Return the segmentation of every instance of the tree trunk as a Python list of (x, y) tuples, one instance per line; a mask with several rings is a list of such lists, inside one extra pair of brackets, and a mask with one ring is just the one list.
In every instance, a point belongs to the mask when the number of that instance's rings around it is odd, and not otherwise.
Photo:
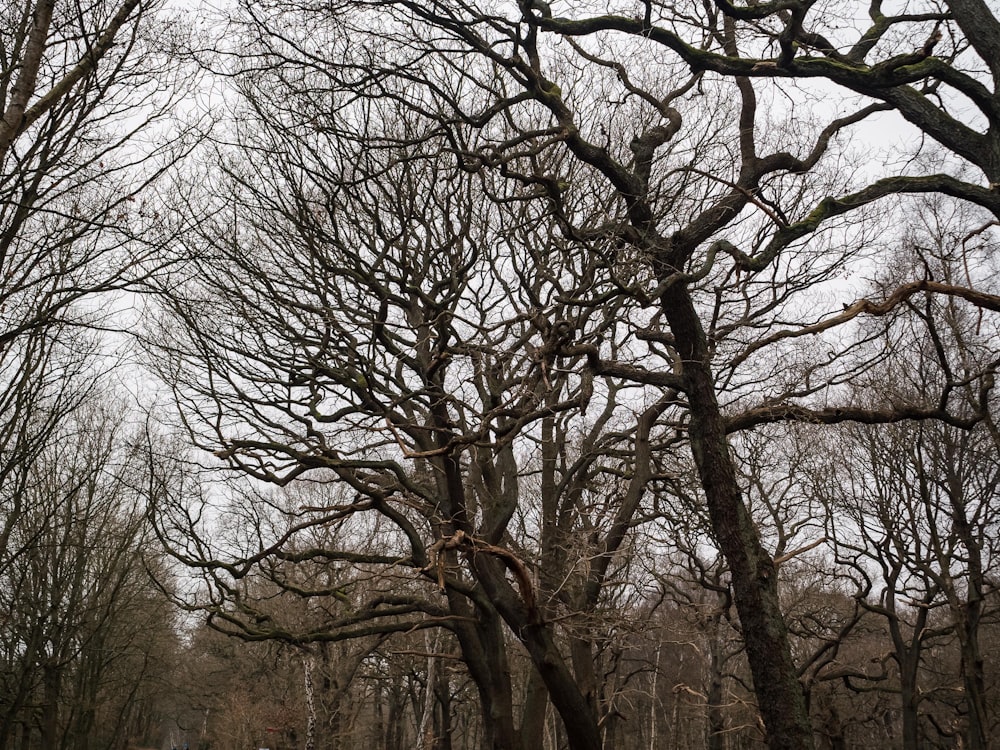
[(436, 723), (436, 744), (434, 750), (452, 750), (452, 721), (451, 688), (448, 668), (439, 668), (437, 678), (434, 684), (434, 690), (437, 697), (437, 703), (440, 709), (439, 714), (439, 719)]
[[(919, 731), (918, 712), (917, 708), (918, 702), (915, 685), (915, 681), (910, 674), (901, 674), (901, 689), (900, 693), (902, 720), (902, 750), (920, 750), (922, 745)], [(900, 670), (906, 672), (910, 670)]]
[[(564, 724), (570, 750), (601, 750), (601, 742), (596, 713), (582, 690), (555, 641), (551, 626), (542, 621), (538, 611), (512, 590), (506, 579), (506, 568), (489, 555), (481, 554), (473, 557), (477, 579), (483, 587), (485, 594), (496, 606), (497, 611), (523, 644), (547, 689), (552, 704)], [(497, 750), (507, 750), (513, 746), (517, 736), (512, 734), (509, 742), (497, 746)]]
[(802, 690), (792, 658), (786, 625), (781, 610), (774, 562), (761, 543), (754, 523), (744, 503), (726, 434), (726, 424), (717, 401), (706, 338), (689, 292), (675, 286), (660, 299), (682, 361), (682, 375), (690, 413), (689, 436), (692, 451), (704, 492), (715, 537), (730, 569), (735, 602), (741, 625), (759, 708), (767, 733), (768, 746), (773, 750), (803, 750), (813, 747), (813, 735)]
[(448, 591), (449, 601), (452, 612), (462, 618), (455, 627), (463, 658), (479, 694), (483, 734), (480, 743), (481, 750), (517, 750), (517, 733), (514, 727), (511, 678), (501, 622), (496, 613), (481, 609), (473, 610), (460, 595)]
[(547, 626), (538, 624), (529, 624), (522, 629), (522, 640), (548, 689), (550, 698), (564, 725), (570, 750), (601, 750), (601, 741), (595, 713), (567, 667), (557, 647)]
[(726, 741), (725, 728), (725, 719), (722, 706), (723, 698), (723, 644), (721, 643), (719, 618), (713, 622), (714, 633), (709, 647), (710, 653), (710, 664), (709, 683), (707, 693), (707, 744), (708, 750), (725, 750)]
[(594, 667), (593, 648), (591, 641), (587, 639), (574, 636), (570, 636), (570, 654), (577, 685), (594, 716), (599, 716), (597, 679)]
[(41, 725), (41, 741), (40, 746), (41, 750), (58, 750), (57, 738), (58, 730), (59, 702), (61, 684), (61, 670), (56, 664), (46, 664), (43, 668), (42, 682), (44, 698)]
[(386, 744), (387, 750), (406, 750), (403, 741), (404, 711), (405, 699), (397, 688), (390, 685), (387, 692), (388, 706), (386, 725)]
[(423, 703), (417, 731), (416, 744), (417, 750), (433, 749), (435, 745), (434, 740), (435, 685), (437, 678), (438, 665), (439, 660), (434, 653), (438, 649), (439, 639), (439, 633), (435, 634), (434, 642), (430, 642), (429, 633), (425, 630), (425, 646), (428, 653), (426, 683)]
[(958, 446), (949, 441), (945, 445), (945, 463), (947, 474), (947, 491), (954, 532), (964, 547), (968, 567), (965, 600), (962, 601), (949, 570), (949, 561), (946, 557), (941, 563), (946, 582), (945, 592), (948, 598), (960, 644), (961, 668), (968, 721), (968, 750), (985, 750), (988, 746), (987, 734), (989, 723), (986, 707), (984, 664), (979, 639), (979, 628), (982, 617), (986, 583), (983, 563), (981, 542), (970, 520), (962, 478), (954, 468), (959, 464)]
[(304, 744), (304, 750), (315, 750), (316, 714), (313, 677), (313, 660), (311, 656), (307, 656), (303, 661), (304, 677), (304, 690), (307, 715), (307, 719), (306, 734)]
[(970, 750), (986, 750), (988, 743), (987, 739), (988, 719), (985, 703), (984, 661), (979, 647), (978, 634), (971, 626), (961, 641), (963, 681), (969, 721), (968, 740)]
[(543, 747), (545, 722), (548, 706), (548, 698), (544, 683), (537, 670), (532, 667), (528, 676), (519, 732), (520, 747), (524, 750)]

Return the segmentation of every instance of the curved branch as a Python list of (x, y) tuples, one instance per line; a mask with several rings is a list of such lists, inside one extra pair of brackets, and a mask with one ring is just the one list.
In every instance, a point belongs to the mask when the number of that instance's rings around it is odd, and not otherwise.
[(783, 422), (798, 422), (816, 424), (837, 424), (847, 422), (866, 424), (891, 424), (904, 421), (936, 420), (960, 429), (970, 429), (981, 422), (983, 418), (980, 414), (969, 417), (957, 417), (940, 408), (926, 408), (915, 406), (895, 406), (883, 410), (852, 407), (829, 407), (821, 409), (813, 409), (793, 404), (775, 404), (761, 406), (738, 415), (726, 418), (726, 433), (730, 434), (762, 425)]
[(971, 202), (986, 208), (1000, 217), (1000, 191), (975, 185), (944, 174), (917, 177), (905, 176), (884, 178), (857, 192), (839, 198), (827, 197), (805, 218), (778, 231), (767, 246), (759, 255), (751, 257), (731, 246), (720, 248), (731, 254), (742, 270), (755, 273), (766, 269), (788, 245), (816, 231), (823, 222), (888, 196), (901, 194), (940, 193)]
[(966, 287), (962, 287), (929, 280), (919, 280), (900, 286), (881, 302), (875, 302), (865, 299), (859, 300), (846, 307), (842, 313), (812, 325), (792, 330), (783, 330), (755, 342), (733, 360), (732, 366), (737, 367), (748, 359), (753, 353), (782, 340), (818, 334), (844, 324), (861, 315), (884, 316), (917, 293), (925, 292), (961, 298), (978, 307), (1000, 313), (1000, 296), (990, 294)]

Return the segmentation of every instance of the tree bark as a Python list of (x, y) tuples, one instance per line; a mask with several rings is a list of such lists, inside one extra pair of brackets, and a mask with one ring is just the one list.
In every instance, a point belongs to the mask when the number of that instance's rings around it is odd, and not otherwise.
[(710, 662), (709, 683), (707, 693), (707, 750), (725, 750), (726, 743), (725, 726), (725, 718), (723, 710), (723, 668), (724, 664), (723, 647), (720, 631), (720, 618), (715, 618), (712, 624), (714, 632), (709, 646)]
[(462, 618), (454, 628), (461, 647), (462, 656), (479, 694), (482, 725), (482, 735), (480, 746), (483, 750), (509, 750), (518, 747), (513, 715), (511, 676), (506, 654), (502, 625), (496, 613), (470, 608), (460, 594), (449, 591), (448, 596), (452, 611)]
[(59, 711), (59, 700), (61, 689), (61, 667), (52, 663), (44, 665), (42, 673), (43, 694), (44, 698), (41, 725), (41, 741), (40, 746), (41, 750), (58, 750), (57, 740)]
[(435, 654), (439, 644), (439, 633), (436, 633), (433, 643), (430, 639), (429, 634), (425, 631), (425, 645), (428, 653), (427, 662), (427, 671), (424, 701), (417, 730), (416, 745), (417, 750), (433, 749), (435, 745), (434, 738), (435, 685), (437, 678), (439, 659)]

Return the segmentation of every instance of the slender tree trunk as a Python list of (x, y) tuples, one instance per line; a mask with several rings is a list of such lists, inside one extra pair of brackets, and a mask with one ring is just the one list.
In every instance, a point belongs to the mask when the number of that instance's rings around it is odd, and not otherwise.
[(379, 750), (388, 750), (387, 745), (387, 733), (384, 720), (384, 711), (383, 694), (381, 681), (377, 680), (374, 683), (374, 717), (373, 738), (377, 738), (378, 746)]
[(313, 660), (312, 656), (307, 656), (303, 661), (304, 673), (304, 689), (307, 714), (307, 723), (304, 744), (304, 750), (315, 750), (316, 720), (316, 713), (313, 676)]
[(527, 678), (527, 684), (525, 690), (525, 698), (521, 716), (521, 723), (519, 731), (520, 747), (524, 750), (542, 747), (544, 740), (545, 722), (548, 705), (548, 698), (544, 683), (537, 670), (532, 666)]
[(719, 619), (713, 623), (714, 633), (709, 647), (710, 653), (710, 664), (709, 683), (707, 693), (707, 744), (708, 750), (725, 750), (726, 743), (725, 724), (725, 719), (722, 708), (723, 692), (723, 646), (721, 642)]
[(434, 690), (437, 697), (437, 704), (440, 708), (439, 715), (439, 720), (436, 724), (436, 742), (434, 750), (452, 750), (452, 720), (451, 687), (448, 669), (439, 667), (437, 677), (434, 683)]
[(741, 625), (759, 708), (767, 733), (768, 746), (772, 750), (805, 750), (813, 747), (813, 735), (801, 685), (791, 655), (791, 649), (778, 595), (777, 572), (772, 558), (762, 546), (754, 523), (744, 503), (726, 433), (726, 424), (717, 401), (706, 337), (688, 291), (675, 286), (661, 298), (661, 303), (682, 360), (682, 376), (690, 412), (689, 440), (704, 492), (715, 537), (729, 566), (735, 602)]
[(404, 750), (402, 731), (404, 720), (404, 707), (405, 699), (396, 688), (390, 686), (388, 690), (388, 706), (386, 726), (387, 746), (388, 750)]
[(417, 732), (416, 745), (417, 750), (434, 749), (434, 725), (433, 716), (435, 708), (435, 686), (439, 659), (433, 654), (438, 647), (439, 633), (436, 633), (433, 643), (430, 641), (429, 634), (425, 630), (425, 645), (428, 651), (425, 695)]
[(659, 709), (660, 708), (657, 695), (657, 685), (660, 666), (660, 659), (662, 646), (662, 642), (657, 645), (655, 654), (653, 675), (652, 676), (650, 694), (650, 715), (649, 746), (648, 750), (657, 750), (657, 732)]
[[(20, 750), (29, 750), (31, 746), (31, 738), (32, 732), (31, 725), (27, 720), (21, 723), (21, 729), (18, 748)], [(0, 745), (0, 747), (6, 747), (5, 743), (4, 745)]]
[(828, 706), (825, 706), (825, 716), (823, 720), (823, 736), (824, 734), (823, 746), (827, 747), (831, 750), (846, 750), (846, 741), (844, 735), (844, 727), (838, 710), (835, 704), (835, 697), (834, 700), (830, 700)]

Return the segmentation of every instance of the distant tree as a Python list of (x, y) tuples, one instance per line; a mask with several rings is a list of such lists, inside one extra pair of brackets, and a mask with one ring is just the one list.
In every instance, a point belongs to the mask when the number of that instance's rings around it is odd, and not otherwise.
[[(968, 419), (968, 425), (916, 422), (846, 428), (823, 444), (836, 461), (815, 454), (809, 463), (826, 467), (817, 477), (814, 493), (830, 507), (827, 532), (839, 567), (856, 582), (856, 595), (869, 614), (883, 618), (893, 668), (866, 673), (843, 671), (846, 686), (861, 690), (898, 690), (904, 747), (918, 747), (935, 735), (960, 736), (965, 747), (986, 748), (992, 720), (986, 707), (984, 667), (979, 639), (983, 621), (996, 614), (996, 589), (988, 574), (998, 550), (993, 536), (1000, 517), (997, 498), (1000, 476), (990, 455), (995, 451), (995, 407), (983, 392), (992, 386), (973, 374), (993, 368), (998, 358), (993, 321), (950, 298), (923, 293), (908, 303), (910, 315), (894, 314), (873, 330), (873, 345), (887, 352), (881, 376), (858, 382), (855, 397), (860, 404), (877, 399), (902, 404), (919, 403), (929, 392), (950, 395), (955, 413)], [(996, 243), (985, 229), (969, 234), (967, 212), (949, 200), (926, 202), (895, 267), (884, 269), (879, 284), (895, 285), (900, 274), (924, 273), (947, 282), (989, 289), (995, 284), (988, 276)], [(935, 725), (920, 725), (924, 713)]]
[(141, 696), (155, 694), (162, 663), (167, 663), (176, 644), (173, 614), (148, 575), (148, 567), (157, 565), (142, 498), (138, 493), (141, 468), (121, 426), (121, 412), (94, 397), (70, 414), (62, 414), (59, 425), (32, 463), (21, 468), (27, 479), (3, 490), (5, 501), (13, 488), (24, 507), (0, 557), (0, 597), (5, 614), (0, 626), (3, 648), (0, 658), (0, 743), (74, 750), (93, 747), (124, 748), (143, 721)]

